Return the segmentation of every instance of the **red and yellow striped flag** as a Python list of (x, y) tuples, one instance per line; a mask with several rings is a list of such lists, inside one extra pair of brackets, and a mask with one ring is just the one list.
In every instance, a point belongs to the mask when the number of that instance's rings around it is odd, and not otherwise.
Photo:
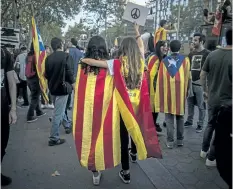
[(179, 55), (177, 56), (168, 56), (164, 59), (162, 61), (159, 68), (157, 82), (156, 86), (155, 101), (155, 112), (168, 113), (170, 113), (176, 115), (184, 115), (185, 109), (185, 103), (187, 95), (188, 85), (191, 76), (190, 75), (190, 63), (189, 58)]
[(149, 80), (149, 87), (150, 99), (152, 111), (154, 112), (155, 108), (154, 104), (155, 90), (157, 78), (158, 71), (160, 62), (158, 56), (154, 54), (155, 55), (151, 55), (148, 60), (148, 64)]
[(156, 46), (157, 42), (161, 40), (166, 41), (167, 39), (167, 32), (163, 27), (159, 27), (161, 28), (157, 28), (159, 29), (155, 32), (154, 37), (154, 46)]
[(47, 81), (44, 75), (45, 71), (45, 67), (46, 51), (40, 34), (39, 30), (36, 25), (34, 17), (32, 17), (32, 34), (33, 44), (36, 60), (36, 68), (42, 94), (42, 95), (44, 98), (45, 102), (48, 102), (47, 89), (48, 89), (47, 82)]
[(157, 135), (157, 134), (153, 120), (151, 107), (150, 106), (150, 100), (147, 83), (147, 79), (144, 70), (144, 64), (142, 61), (141, 70), (143, 76), (140, 89), (131, 90), (127, 90), (125, 82), (122, 76), (122, 69), (120, 60), (114, 60), (114, 77), (115, 89), (114, 94), (116, 98), (119, 110), (126, 127), (129, 134), (132, 138), (136, 146), (137, 150), (138, 159), (141, 160), (151, 157), (161, 158), (162, 157)]
[(113, 77), (108, 75), (106, 69), (100, 69), (98, 76), (93, 73), (84, 74), (84, 71), (79, 64), (77, 76), (74, 99), (73, 122), (73, 133), (77, 152), (81, 165), (93, 171), (98, 171), (117, 166), (120, 162), (120, 117), (116, 100), (113, 94), (114, 87), (113, 82)]

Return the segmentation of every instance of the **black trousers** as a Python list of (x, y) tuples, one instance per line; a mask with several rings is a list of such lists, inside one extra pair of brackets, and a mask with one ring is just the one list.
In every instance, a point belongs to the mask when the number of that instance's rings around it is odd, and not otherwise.
[(157, 123), (156, 125), (159, 113), (152, 112), (154, 123), (155, 126), (157, 126)]
[(27, 87), (27, 81), (20, 80), (20, 82), (21, 83), (17, 84), (17, 99), (19, 97), (20, 93), (20, 89), (22, 89), (22, 93), (24, 101), (24, 104), (29, 104), (28, 98)]
[(215, 140), (214, 138), (215, 152), (216, 158), (217, 168), (220, 174), (224, 181), (228, 184), (230, 189), (232, 188), (232, 136), (231, 138), (232, 132), (232, 106), (222, 106), (218, 111), (215, 127)]
[[(129, 146), (128, 148), (129, 142), (129, 135), (125, 125), (121, 117), (120, 119), (120, 130), (121, 146), (121, 159), (122, 169), (125, 170), (129, 170)], [(138, 153), (137, 152), (136, 147), (131, 137), (131, 152), (134, 154)]]
[(29, 108), (27, 115), (28, 118), (34, 116), (34, 112), (35, 110), (37, 114), (40, 114), (42, 111), (40, 107), (40, 100), (39, 100), (41, 92), (39, 83), (39, 79), (36, 77), (31, 79), (30, 80), (29, 78), (27, 82), (31, 92), (31, 100)]
[(1, 161), (2, 161), (4, 156), (6, 152), (6, 148), (8, 143), (10, 130), (9, 119), (9, 105), (6, 96), (6, 92), (3, 92), (1, 89)]

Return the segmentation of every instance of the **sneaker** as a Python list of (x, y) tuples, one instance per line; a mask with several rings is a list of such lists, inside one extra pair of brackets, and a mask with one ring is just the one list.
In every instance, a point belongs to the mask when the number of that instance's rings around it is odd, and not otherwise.
[(125, 184), (129, 184), (130, 182), (130, 173), (126, 174), (125, 175), (123, 170), (122, 170), (119, 172), (119, 176), (121, 179)]
[(65, 128), (65, 132), (66, 134), (70, 134), (71, 132), (71, 128)]
[(187, 128), (192, 126), (193, 124), (191, 122), (187, 121), (184, 123), (184, 127)]
[(65, 139), (60, 139), (56, 141), (50, 140), (48, 144), (50, 146), (60, 145), (66, 142)]
[(34, 121), (38, 120), (38, 118), (34, 116), (29, 117), (27, 118), (27, 122), (29, 123), (36, 122)]
[(211, 167), (216, 167), (216, 160), (214, 160), (212, 161), (207, 158), (206, 161), (206, 166)]
[(133, 154), (130, 149), (129, 153), (130, 157), (130, 161), (133, 163), (136, 163), (137, 159), (137, 154)]
[(202, 150), (201, 149), (200, 156), (202, 158), (206, 158), (207, 154), (207, 152), (205, 152)]
[(12, 183), (12, 179), (10, 177), (4, 176), (2, 173), (1, 176), (1, 186), (6, 186), (11, 184)]
[(96, 172), (93, 172), (93, 184), (95, 185), (99, 185), (100, 184), (100, 180), (102, 175), (100, 171)]
[(46, 109), (46, 105), (42, 104), (41, 105), (41, 109)]
[(203, 127), (199, 125), (198, 125), (196, 129), (197, 134), (198, 133), (201, 133), (203, 129)]
[(181, 147), (181, 146), (185, 145), (183, 143), (183, 140), (177, 140), (177, 146)]
[(50, 109), (54, 109), (54, 105), (52, 104), (48, 104), (48, 106), (46, 106)]
[(43, 116), (47, 114), (43, 112), (42, 112), (38, 114), (37, 115), (38, 118)]
[(16, 100), (20, 103), (22, 103), (24, 101), (22, 97), (21, 97)]
[(156, 123), (156, 131), (158, 132), (162, 132), (162, 129), (159, 124)]
[(174, 142), (167, 142), (166, 145), (169, 149), (173, 149), (174, 145)]

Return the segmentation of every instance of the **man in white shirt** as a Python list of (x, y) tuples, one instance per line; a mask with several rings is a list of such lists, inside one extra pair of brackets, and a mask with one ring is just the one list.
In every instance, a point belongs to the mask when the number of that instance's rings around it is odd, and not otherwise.
[(27, 48), (24, 46), (23, 46), (20, 48), (21, 52), (17, 57), (15, 61), (15, 66), (18, 70), (19, 68), (19, 75), (20, 83), (18, 85), (17, 91), (17, 95), (18, 97), (20, 88), (22, 88), (23, 94), (24, 103), (20, 106), (25, 107), (29, 106), (28, 96), (27, 89), (27, 81), (25, 73), (26, 62), (27, 52)]

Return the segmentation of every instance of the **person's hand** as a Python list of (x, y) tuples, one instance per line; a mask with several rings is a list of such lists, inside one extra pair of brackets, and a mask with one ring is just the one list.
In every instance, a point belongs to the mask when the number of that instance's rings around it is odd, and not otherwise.
[(135, 22), (134, 24), (134, 28), (136, 32), (139, 32), (139, 25)]
[(9, 124), (15, 124), (17, 120), (16, 110), (11, 110), (9, 113)]
[(209, 100), (208, 99), (208, 93), (206, 92), (204, 92), (203, 95), (205, 101)]

